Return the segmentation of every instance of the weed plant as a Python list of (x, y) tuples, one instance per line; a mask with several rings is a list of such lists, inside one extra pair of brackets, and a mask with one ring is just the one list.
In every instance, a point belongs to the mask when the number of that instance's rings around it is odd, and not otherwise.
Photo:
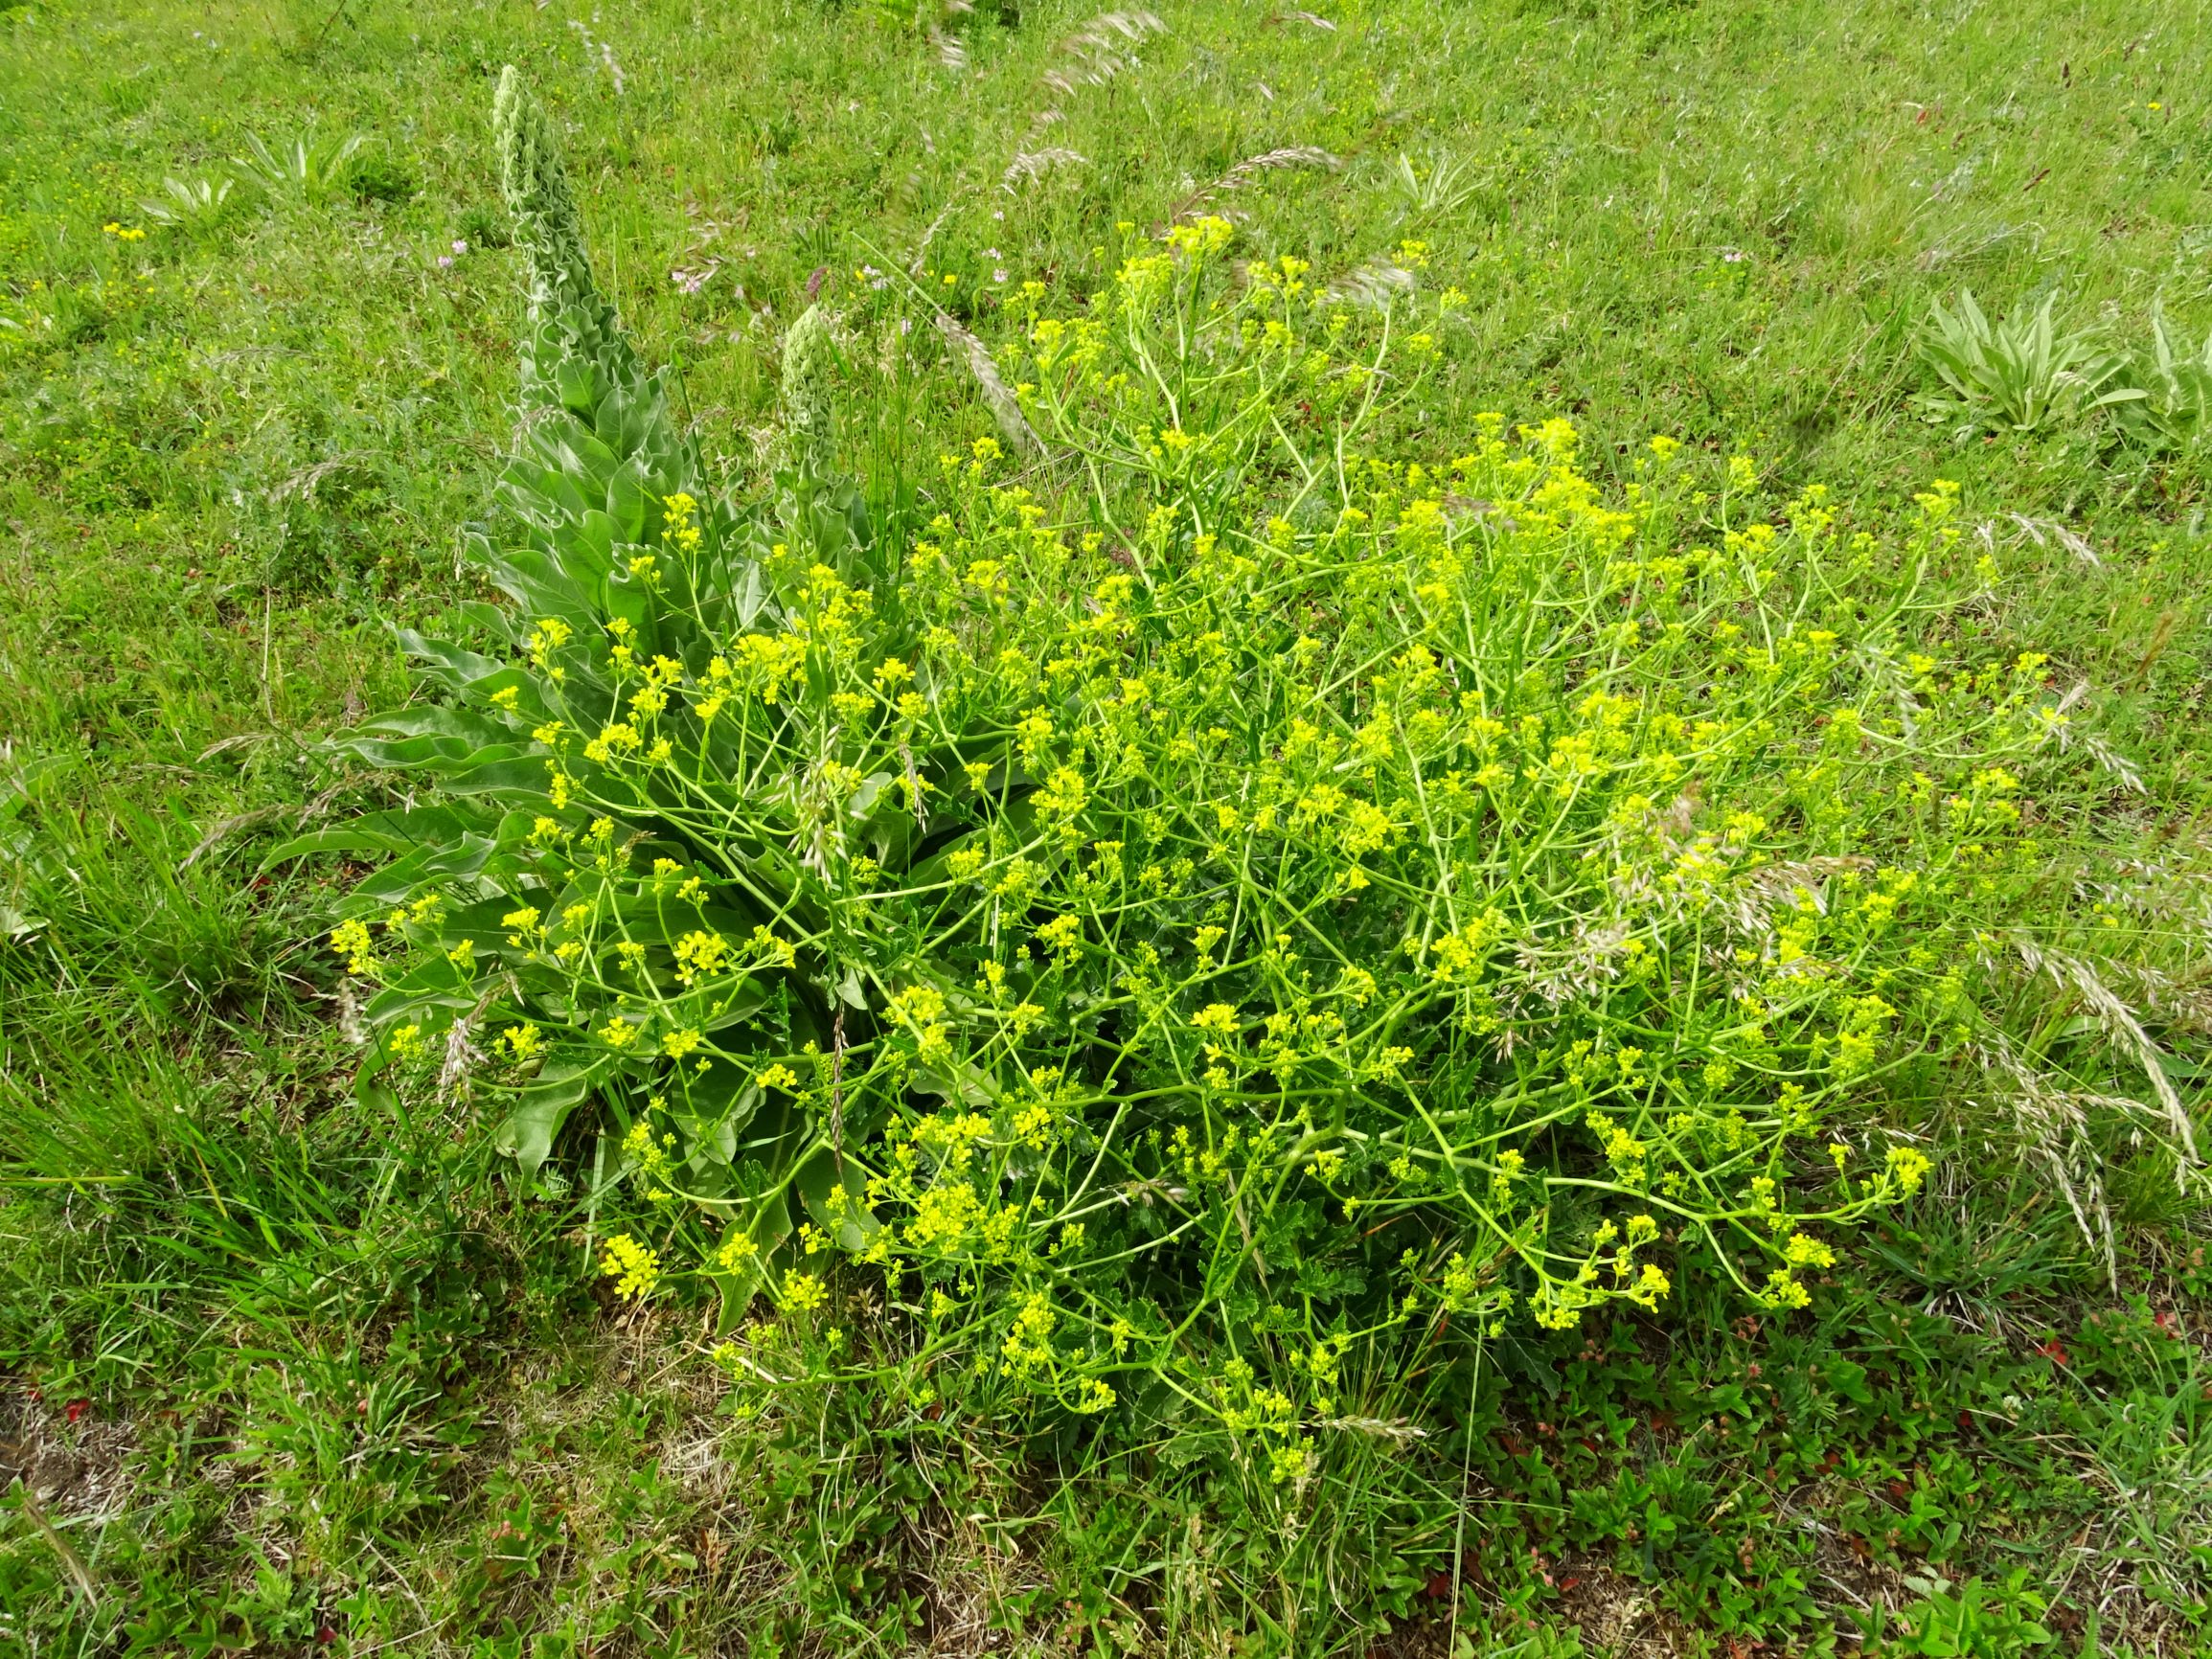
[[(2199, 1652), (2206, 1627), (2201, 1194), (2178, 1179), (2209, 1020), (2202, 1000), (2202, 17), (2173, 7), (0, 7), (0, 1638), (35, 1652)], [(524, 64), (563, 150), (608, 319), (619, 309), (634, 359), (579, 394), (622, 423), (641, 520), (607, 580), (537, 613), (487, 576), (572, 522), (569, 483), (602, 477), (595, 450), (501, 494), (532, 431), (576, 432), (557, 377), (512, 437), (518, 232), (485, 164), (497, 66)], [(703, 836), (670, 814), (670, 770), (580, 752), (642, 691), (604, 624), (680, 633), (684, 674), (646, 737), (696, 736), (697, 676), (744, 637), (781, 641), (819, 557), (845, 597), (856, 663), (715, 716), (888, 776), (867, 813), (767, 795), (705, 744), (682, 774), (748, 827)], [(743, 1132), (656, 1180), (623, 1148), (665, 1083), (690, 992), (642, 935), (642, 980), (622, 964), (659, 855), (712, 894), (732, 953), (774, 916), (787, 997), (718, 1030), (689, 1058), (791, 1070)], [(490, 808), (496, 882), (605, 895), (587, 844), (528, 845), (537, 815), (657, 836), (629, 848), (578, 985), (601, 1031), (501, 927), (388, 931), (362, 908), (389, 990), (343, 983), (331, 913), (376, 872), (467, 896), (480, 872), (393, 867), (432, 817)], [(1916, 348), (1966, 290), (2125, 358), (2148, 396), (2034, 431), (1915, 419), (1941, 377)], [(411, 687), (392, 628), (544, 674), (527, 659), (536, 613), (580, 625), (553, 664), (598, 722), (567, 734), (597, 810), (551, 809), (546, 753), (470, 688), (470, 660), (421, 657)], [(703, 544), (764, 571), (746, 626), (669, 610), (667, 495), (688, 493)], [(399, 731), (323, 740), (398, 708), (513, 745), (519, 841), (499, 793), (458, 793), (440, 764), (461, 743)], [(1510, 922), (1471, 988), (1395, 948), (1441, 903), (1494, 896)], [(546, 1083), (555, 1045), (604, 1069), (525, 1177), (517, 1092)], [(1003, 1257), (915, 1234), (924, 1202), (1038, 1206)], [(735, 1217), (779, 1246), (726, 1330), (718, 1257)], [(895, 656), (933, 698), (903, 801), (897, 702), (873, 670)], [(1330, 1011), (1354, 955), (1379, 979), (1332, 1047), (1267, 1020)], [(1037, 1066), (1063, 1068), (1047, 1148), (1012, 1129)], [(1053, 770), (1084, 782), (1082, 850), (1038, 823)], [(993, 964), (1043, 1013), (1018, 1035), (974, 981)], [(1660, 894), (1669, 850), (1722, 853), (1709, 888)], [(1455, 639), (1451, 605), (1520, 620), (1525, 645)], [(981, 853), (928, 909), (911, 876), (938, 853)], [(1860, 906), (1902, 871), (1929, 883), (1878, 931)], [(1894, 1147), (1932, 1162), (1852, 1222)], [(1078, 889), (1105, 839), (1135, 851), (1117, 891)], [(1550, 1102), (1521, 1079), (1564, 1080), (1577, 1041), (1616, 1057)], [(1216, 631), (1256, 695), (1248, 719), (1200, 648)], [(1140, 696), (1047, 664), (1119, 653)], [(269, 860), (286, 840), (346, 825), (353, 852)], [(1287, 764), (1266, 746), (1305, 720), (1338, 746)], [(1762, 1305), (1791, 1237), (1806, 1307)], [(1674, 1134), (1738, 1107), (1742, 1153)], [(1770, 1012), (1748, 1054), (1727, 1023), (1747, 988)], [(1795, 1233), (1743, 1212), (1768, 1169)], [(1834, 632), (1832, 657), (1756, 661), (1767, 645)], [(390, 1061), (407, 1016), (450, 1048)], [(964, 1093), (929, 1096), (933, 1026)], [(1053, 721), (1041, 775), (1021, 763), (1028, 718)], [(528, 1022), (549, 1051), (524, 1066), (498, 1036)], [(1593, 1111), (1647, 1151), (1625, 1177)], [(909, 1026), (890, 1003), (915, 987), (946, 1014)], [(1509, 1213), (1486, 1171), (1524, 1159)], [(1125, 290), (1124, 266), (1161, 260), (1157, 288)]]
[[(1754, 466), (1737, 456), (1708, 489), (1660, 436), (1613, 505), (1577, 469), (1574, 427), (1477, 417), (1463, 452), (1399, 463), (1368, 447), (1427, 374), (1454, 289), (1425, 313), (1357, 288), (1315, 288), (1289, 258), (1225, 279), (1232, 225), (1209, 216), (1129, 247), (1110, 284), (1061, 316), (1032, 283), (1013, 399), (1046, 466), (1015, 476), (997, 438), (977, 438), (901, 516), (816, 470), (830, 412), (817, 311), (795, 327), (786, 372), (797, 463), (764, 506), (718, 496), (596, 288), (546, 122), (510, 71), (498, 92), (503, 174), (531, 275), (522, 446), (480, 559), (513, 608), (477, 613), (495, 653), (408, 638), (449, 700), (373, 721), (347, 743), (361, 761), (438, 781), (440, 793), (285, 849), (392, 853), (330, 937), (361, 992), (375, 1086), (419, 1102), (477, 1086), (523, 1175), (628, 1188), (635, 1221), (601, 1245), (603, 1271), (632, 1301), (711, 1280), (731, 1331), (761, 1294), (783, 1315), (716, 1350), (748, 1392), (843, 1379), (992, 1417), (1092, 1420), (1092, 1456), (1124, 1443), (1252, 1483), (1289, 1533), (1312, 1526), (1375, 1433), (1427, 1428), (1388, 1377), (1465, 1362), (1514, 1325), (1566, 1331), (1610, 1302), (1660, 1312), (1692, 1272), (1769, 1313), (1807, 1307), (1848, 1232), (1918, 1193), (1931, 1163), (1885, 1102), (1985, 1073), (2051, 1095), (2007, 1032), (2008, 1006), (2046, 972), (2088, 999), (2096, 1073), (2134, 1072), (2153, 1105), (2118, 1104), (2195, 1179), (2193, 1126), (2138, 1016), (2109, 989), (2148, 970), (2131, 937), (2063, 897), (2095, 877), (2045, 808), (2098, 762), (2071, 744), (2044, 655), (1944, 661), (1951, 610), (1929, 573), (1962, 558), (1954, 485), (1935, 483), (1900, 544), (1844, 534), (1817, 486), (1768, 520), (1740, 511)], [(1288, 1602), (1271, 1611), (1285, 1636), (1316, 1615)]]
[(2124, 355), (2099, 350), (2083, 334), (2060, 331), (2052, 321), (2058, 296), (2049, 294), (2032, 314), (2021, 308), (1995, 325), (1985, 317), (1970, 289), (1960, 294), (1955, 314), (1937, 304), (1932, 312), (1923, 351), (1944, 383), (1945, 393), (1925, 399), (1931, 420), (1960, 420), (1959, 435), (1969, 438), (1988, 422), (2016, 433), (2030, 434), (2146, 397), (2142, 387), (2119, 384), (2128, 368)]

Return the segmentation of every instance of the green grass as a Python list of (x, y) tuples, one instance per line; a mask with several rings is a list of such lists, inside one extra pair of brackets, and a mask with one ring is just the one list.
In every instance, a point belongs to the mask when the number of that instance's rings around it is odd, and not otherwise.
[[(1452, 454), (1481, 410), (1575, 419), (1593, 472), (1618, 471), (1652, 432), (1756, 460), (1766, 499), (1826, 484), (1853, 527), (1901, 523), (1931, 476), (1953, 478), (2004, 581), (1955, 624), (1962, 656), (2038, 648), (2117, 768), (2066, 802), (2063, 832), (2100, 853), (2114, 916), (2156, 940), (2157, 981), (2130, 987), (2193, 1109), (2209, 1062), (2203, 925), (2205, 475), (2100, 416), (1965, 443), (1923, 418), (1919, 324), (1963, 287), (2147, 352), (2155, 311), (2191, 342), (2212, 330), (2212, 126), (2195, 99), (2208, 40), (2197, 9), (1959, 5), (1340, 5), (1322, 29), (1292, 11), (1195, 0), (1110, 80), (1049, 89), (1082, 9), (1034, 4), (951, 18), (970, 63), (956, 79), (903, 7), (14, 6), (0, 28), (0, 1641), (43, 1653), (374, 1650), (466, 1653), (1020, 1650), (1635, 1652), (1821, 1651), (1881, 1624), (1885, 1652), (2024, 1652), (2196, 1653), (2212, 1638), (2202, 1203), (2116, 1116), (2092, 1113), (2070, 1155), (2111, 1209), (2117, 1275), (2088, 1247), (2022, 1116), (1961, 1083), (1921, 1125), (1949, 1153), (1926, 1198), (1854, 1251), (1807, 1313), (1775, 1318), (1691, 1291), (1664, 1316), (1494, 1346), (1472, 1394), (1415, 1443), (1377, 1437), (1320, 1552), (1287, 1534), (1265, 1496), (866, 1389), (734, 1392), (705, 1358), (708, 1311), (673, 1300), (625, 1308), (597, 1281), (581, 1209), (515, 1197), (469, 1110), (357, 1104), (324, 930), (351, 871), (262, 865), (281, 838), (389, 797), (319, 739), (413, 695), (389, 635), (483, 596), (458, 556), (507, 445), (519, 300), (487, 140), (492, 76), (516, 62), (559, 117), (604, 284), (652, 360), (670, 363), (703, 451), (739, 489), (765, 469), (780, 342), (818, 267), (855, 351), (889, 352), (895, 309), (855, 270), (903, 271), (933, 224), (923, 280), (991, 344), (1012, 335), (994, 297), (1030, 277), (1080, 293), (1122, 219), (1150, 230), (1247, 156), (1311, 145), (1341, 163), (1266, 170), (1231, 193), (1244, 254), (1296, 253), (1332, 280), (1413, 239), (1471, 303), (1393, 444)], [(852, 461), (887, 479), (993, 428), (969, 378), (929, 342), (848, 433)], [(249, 135), (369, 140), (328, 188), (237, 188), (217, 212), (162, 224), (138, 205), (233, 171)], [(2020, 1016), (2063, 1065), (2081, 1008), (2023, 988)], [(1048, 145), (1082, 156), (1002, 189), (1013, 157)]]

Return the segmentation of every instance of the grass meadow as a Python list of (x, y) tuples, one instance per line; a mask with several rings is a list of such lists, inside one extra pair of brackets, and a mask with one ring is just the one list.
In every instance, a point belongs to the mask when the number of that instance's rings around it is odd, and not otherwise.
[[(1104, 15), (1061, 0), (0, 0), (0, 1654), (2185, 1654), (2212, 1651), (2212, 1188), (2197, 1157), (2212, 1064), (2212, 20), (2201, 6), (2043, 0), (1167, 0)], [(450, 699), (410, 670), (408, 629), (513, 657), (484, 540), (510, 515), (529, 229), (509, 213), (491, 130), (512, 64), (549, 115), (602, 291), (652, 365), (705, 525), (820, 523), (811, 458), (900, 569), (912, 634), (876, 641), (968, 688), (992, 732), (981, 642), (1038, 658), (1113, 620), (1131, 572), (1250, 661), (1305, 664), (1416, 730), (1427, 598), (1377, 599), (1358, 570), (1433, 552), (1402, 528), (1346, 552), (1347, 529), (1433, 502), (1438, 549), (1477, 540), (1527, 655), (1474, 686), (1563, 731), (1569, 693), (1599, 683), (1711, 711), (1738, 758), (1585, 821), (1513, 815), (1501, 764), (1458, 853), (1400, 825), (1306, 898), (1243, 876), (1234, 903), (1015, 950), (1068, 1054), (1157, 989), (1208, 1125), (1256, 1099), (1240, 1002), (1301, 983), (1252, 908), (1455, 1013), (1338, 1090), (1397, 1102), (1414, 1052), (1467, 1124), (1571, 1075), (1584, 1116), (1547, 1118), (1524, 1144), (1562, 1184), (1528, 1222), (1449, 1220), (1450, 1192), (1507, 1194), (1521, 1152), (1276, 1119), (1289, 1174), (1259, 1214), (1130, 1141), (1122, 1211), (1190, 1205), (1227, 1242), (1109, 1328), (1119, 1259), (1079, 1223), (1019, 1255), (928, 1260), (851, 1244), (812, 1195), (751, 1304), (676, 1269), (729, 1212), (680, 1217), (653, 1182), (661, 1099), (559, 1121), (522, 1170), (490, 1069), (476, 1094), (408, 1069), (420, 1034), (331, 951), (339, 919), (382, 915), (365, 815), (445, 800), (444, 759), (345, 735)], [(1811, 981), (1805, 1056), (1775, 1029), (1680, 1084), (1733, 1148), (1722, 1101), (1743, 1066), (1789, 1082), (1770, 1169), (1832, 1218), (1722, 1244), (1639, 1149), (1639, 1066), (1696, 1022), (1648, 957), (1710, 964), (1780, 1009)], [(1255, 812), (1292, 714), (1330, 718), (1271, 666), (1213, 689), (1162, 620), (1151, 691), (1068, 691), (1056, 718), (1122, 723), (1163, 806), (1129, 802), (1129, 845), (1177, 802)], [(988, 1119), (901, 1116), (946, 1029), (893, 969), (847, 979), (871, 1079), (888, 1079), (873, 1203), (926, 1216)], [(1708, 820), (1759, 912), (1724, 948), (1694, 916), (1639, 934), (1548, 921), (1644, 824), (1670, 857)], [(1065, 382), (1037, 319), (1104, 317), (1144, 259), (1181, 300), (1106, 344), (1152, 366), (1166, 418)], [(1402, 915), (1480, 877), (1533, 918), (1516, 954), (1452, 912), (1461, 983), (1393, 954)], [(1317, 322), (1311, 383), (1229, 399), (1237, 355), (1302, 282)], [(947, 736), (943, 824), (964, 811), (999, 869), (1013, 763)], [(1582, 1307), (1571, 1272), (1503, 1300), (1496, 1261), (1665, 1263)], [(1657, 581), (1642, 658), (1606, 536), (1689, 562)], [(940, 541), (1041, 575), (929, 587)], [(1592, 739), (1621, 776), (1677, 778), (1659, 738)], [(793, 326), (819, 303), (821, 402), (795, 385)], [(1527, 799), (1593, 800), (1560, 780), (1574, 751), (1530, 751)], [(1207, 770), (1242, 707), (1255, 760)], [(652, 1273), (610, 1271), (610, 1239), (653, 1244)], [(1383, 807), (1417, 740), (1366, 770)]]

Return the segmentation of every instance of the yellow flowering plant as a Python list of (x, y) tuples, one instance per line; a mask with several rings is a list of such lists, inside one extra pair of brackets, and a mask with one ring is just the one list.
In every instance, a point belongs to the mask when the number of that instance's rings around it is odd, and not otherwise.
[(1022, 405), (1050, 462), (1019, 475), (994, 437), (948, 458), (920, 510), (873, 519), (851, 489), (823, 484), (832, 420), (810, 389), (804, 474), (764, 508), (722, 499), (642, 369), (583, 324), (539, 323), (533, 379), (557, 398), (524, 427), (498, 527), (475, 553), (511, 605), (475, 613), (503, 652), (408, 641), (443, 701), (364, 726), (352, 752), (437, 784), (425, 801), (296, 844), (387, 853), (331, 935), (346, 971), (372, 983), (370, 1079), (467, 1075), (504, 1102), (506, 1143), (526, 1173), (604, 1136), (599, 1166), (633, 1182), (661, 1231), (608, 1247), (626, 1295), (695, 1273), (719, 1284), (733, 1320), (763, 1290), (788, 1321), (823, 1318), (839, 1260), (875, 1279), (924, 1352), (1068, 1413), (1197, 1413), (1286, 1482), (1311, 1468), (1309, 1436), (1342, 1414), (1352, 1351), (1445, 1333), (1570, 1327), (1604, 1307), (1663, 1312), (1689, 1273), (1776, 1311), (1806, 1305), (1854, 1226), (1919, 1191), (1930, 1160), (1887, 1122), (1887, 1101), (1986, 1041), (2022, 893), (2044, 874), (2034, 781), (2073, 763), (2038, 658), (1981, 662), (1948, 650), (1930, 568), (1956, 556), (1955, 492), (1938, 484), (1897, 536), (1844, 533), (1817, 489), (1770, 516), (1748, 511), (1747, 466), (1706, 483), (1678, 444), (1656, 441), (1617, 490), (1584, 471), (1572, 425), (1492, 418), (1418, 460), (1373, 447), (1450, 322), (1313, 284), (1295, 260), (1231, 270), (1225, 222), (1175, 228), (1067, 315), (1025, 317)]

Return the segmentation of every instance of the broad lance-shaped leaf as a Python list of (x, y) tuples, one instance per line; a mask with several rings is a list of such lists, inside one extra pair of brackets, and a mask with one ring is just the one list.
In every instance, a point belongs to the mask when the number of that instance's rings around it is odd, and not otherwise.
[(613, 1067), (613, 1057), (599, 1053), (585, 1059), (549, 1061), (536, 1079), (521, 1090), (513, 1107), (498, 1134), (498, 1149), (514, 1159), (526, 1177), (534, 1177), (549, 1154), (553, 1142), (569, 1114), (582, 1102)]
[[(499, 822), (499, 814), (458, 803), (442, 803), (397, 811), (369, 813), (343, 824), (323, 828), (285, 842), (268, 853), (263, 870), (304, 855), (326, 852), (404, 854), (426, 845), (458, 844), (465, 835), (483, 833)], [(518, 833), (527, 831), (529, 819), (520, 817)]]
[(489, 838), (469, 832), (450, 839), (442, 838), (422, 842), (406, 854), (361, 880), (341, 907), (347, 914), (371, 917), (413, 898), (423, 887), (476, 876), (500, 853), (498, 846)]
[(794, 1181), (810, 1216), (846, 1251), (861, 1250), (881, 1229), (881, 1224), (866, 1201), (866, 1175), (862, 1167), (830, 1147), (816, 1150), (797, 1171)]
[(748, 1209), (732, 1228), (729, 1237), (743, 1242), (710, 1259), (705, 1271), (721, 1295), (717, 1335), (726, 1334), (738, 1326), (754, 1297), (765, 1285), (768, 1261), (789, 1239), (793, 1228), (787, 1196), (780, 1189)]

